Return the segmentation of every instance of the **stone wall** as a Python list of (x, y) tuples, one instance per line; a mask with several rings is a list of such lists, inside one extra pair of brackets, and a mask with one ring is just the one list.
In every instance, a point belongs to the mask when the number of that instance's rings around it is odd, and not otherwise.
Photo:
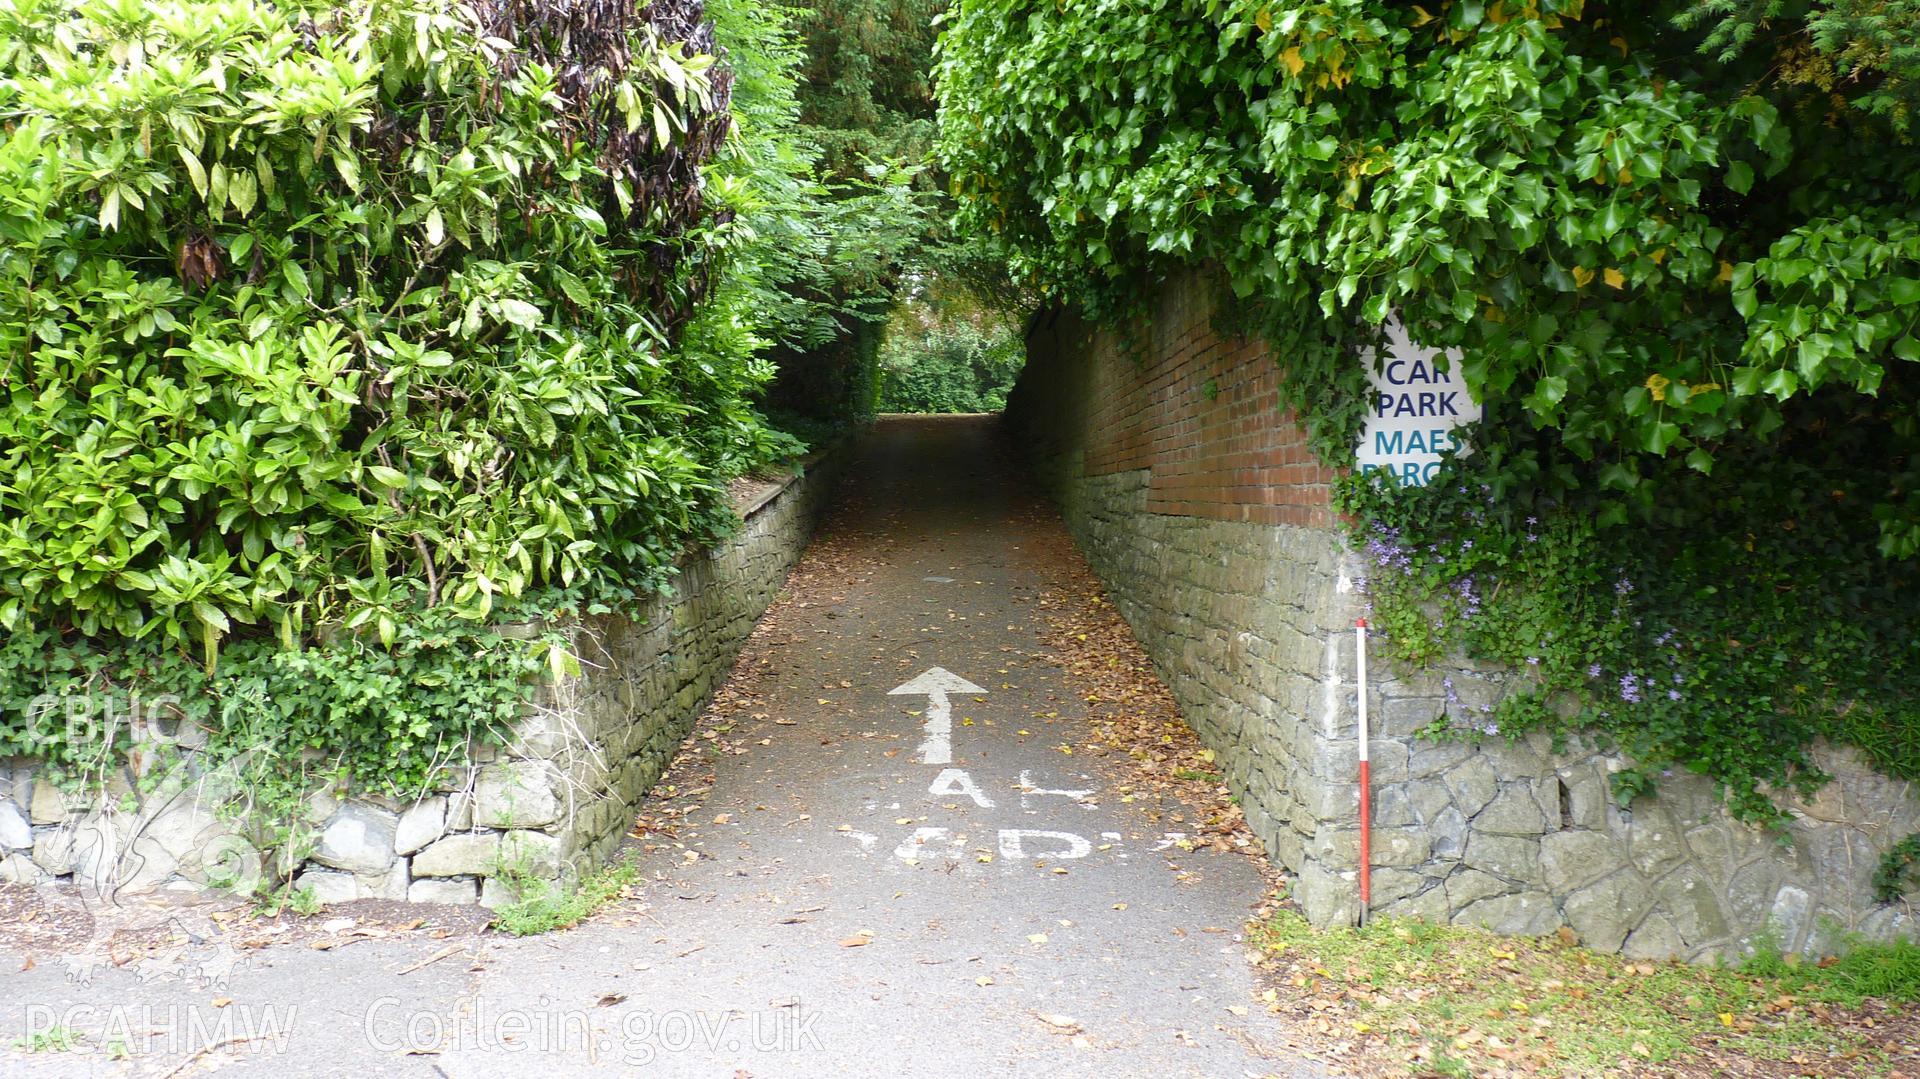
[[(620, 845), (642, 796), (658, 778), (807, 544), (831, 483), (830, 456), (739, 505), (744, 524), (732, 538), (682, 557), (673, 595), (655, 600), (635, 617), (590, 616), (566, 627), (582, 673), (541, 688), (503, 747), (472, 746), (429, 795), (412, 801), (319, 791), (307, 800), (307, 817), (318, 839), (292, 879), (325, 902), (370, 898), (497, 905), (512, 898), (502, 873), (566, 881), (603, 863)], [(254, 846), (222, 809), (245, 797), (227, 769), (198, 767), (191, 748), (166, 776), (115, 769), (102, 795), (82, 799), (63, 793), (31, 759), (0, 760), (0, 881), (37, 884), (68, 880), (101, 897), (153, 889), (191, 889), (260, 868)]]
[[(1352, 584), (1366, 574), (1328, 515), (1328, 471), (1299, 461), (1305, 437), (1278, 405), (1278, 367), (1264, 344), (1224, 339), (1212, 329), (1213, 293), (1200, 277), (1167, 282), (1141, 356), (1066, 311), (1046, 314), (1029, 327), (1029, 363), (1009, 403), (1009, 420), (1082, 547), (1198, 732), (1215, 750), (1257, 833), (1292, 875), (1294, 896), (1317, 925), (1356, 919), (1358, 811), (1354, 621), (1366, 611)], [(1608, 776), (1625, 762), (1600, 752), (1553, 752), (1544, 740), (1439, 743), (1414, 736), (1445, 711), (1466, 719), (1500, 699), (1507, 675), (1460, 661), (1434, 671), (1398, 671), (1376, 650), (1371, 667), (1375, 909), (1528, 934), (1570, 926), (1591, 946), (1640, 956), (1703, 959), (1739, 952), (1766, 932), (1787, 949), (1826, 955), (1850, 932), (1881, 939), (1917, 931), (1911, 904), (1875, 905), (1867, 884), (1884, 849), (1920, 827), (1920, 791), (1871, 771), (1849, 750), (1818, 746), (1817, 759), (1837, 777), (1812, 800), (1800, 803), (1786, 842), (1732, 820), (1704, 778), (1675, 775), (1625, 809), (1611, 799)]]

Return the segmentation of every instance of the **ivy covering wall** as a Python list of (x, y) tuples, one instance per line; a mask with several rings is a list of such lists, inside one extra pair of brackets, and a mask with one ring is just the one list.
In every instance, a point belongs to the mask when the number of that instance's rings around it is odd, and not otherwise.
[(1172, 266), (1208, 264), (1233, 287), (1236, 327), (1265, 335), (1284, 370), (1283, 391), (1331, 462), (1350, 462), (1367, 401), (1359, 353), (1395, 315), (1424, 346), (1460, 349), (1465, 378), (1487, 410), (1466, 456), (1422, 490), (1351, 478), (1343, 489), (1379, 618), (1403, 656), (1423, 662), (1454, 648), (1513, 664), (1522, 685), (1497, 712), (1436, 716), (1442, 737), (1506, 737), (1537, 728), (1618, 742), (1642, 763), (1619, 780), (1629, 798), (1677, 766), (1716, 777), (1742, 815), (1778, 820), (1777, 789), (1818, 784), (1805, 747), (1823, 733), (1856, 743), (1895, 773), (1920, 776), (1920, 627), (1912, 559), (1920, 552), (1920, 435), (1914, 414), (1920, 344), (1920, 152), (1914, 122), (1920, 7), (1909, 0), (1739, 3), (1436, 0), (1422, 4), (1189, 0), (1152, 4), (961, 0), (941, 46), (942, 144), (966, 224), (992, 234), (1030, 285), (1125, 330)]

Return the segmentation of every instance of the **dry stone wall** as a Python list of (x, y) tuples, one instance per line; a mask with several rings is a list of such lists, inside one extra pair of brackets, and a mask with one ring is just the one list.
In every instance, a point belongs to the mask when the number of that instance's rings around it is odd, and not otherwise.
[[(513, 897), (503, 877), (567, 880), (600, 865), (618, 848), (641, 798), (662, 772), (807, 544), (831, 483), (833, 457), (824, 457), (742, 507), (743, 527), (721, 544), (683, 556), (672, 596), (655, 599), (634, 617), (589, 616), (567, 626), (582, 674), (539, 689), (526, 714), (502, 746), (471, 746), (465, 760), (446, 769), (437, 789), (415, 801), (321, 791), (307, 800), (306, 814), (318, 837), (292, 879), (325, 903), (367, 898), (497, 905)], [(0, 761), (0, 881), (33, 884), (70, 881), (92, 895), (200, 887), (259, 861), (246, 835), (222, 809), (245, 797), (215, 769), (198, 769), (189, 745), (185, 763), (163, 778), (117, 769), (99, 793), (83, 797), (63, 792), (31, 758)], [(530, 636), (544, 627), (515, 627)]]
[[(1202, 277), (1167, 282), (1148, 339), (1134, 352), (1064, 310), (1039, 317), (1028, 332), (1029, 363), (1009, 402), (1009, 420), (1080, 544), (1201, 737), (1213, 747), (1256, 832), (1291, 874), (1294, 896), (1317, 925), (1357, 918), (1358, 805), (1354, 623), (1367, 609), (1352, 583), (1367, 575), (1327, 513), (1327, 472), (1298, 462), (1306, 440), (1278, 405), (1277, 365), (1264, 345), (1222, 338), (1212, 327), (1214, 295)], [(1415, 735), (1441, 715), (1475, 716), (1505, 693), (1506, 673), (1460, 661), (1428, 671), (1397, 671), (1376, 652), (1371, 675), (1374, 901), (1378, 910), (1531, 935), (1571, 926), (1590, 946), (1644, 957), (1705, 959), (1742, 952), (1765, 933), (1789, 950), (1827, 955), (1850, 933), (1878, 939), (1917, 933), (1911, 904), (1876, 905), (1867, 886), (1882, 851), (1920, 828), (1920, 791), (1874, 772), (1849, 750), (1821, 745), (1816, 758), (1836, 779), (1804, 803), (1784, 840), (1732, 820), (1706, 779), (1665, 776), (1656, 795), (1618, 806), (1608, 779), (1625, 761), (1574, 746), (1556, 753), (1544, 739), (1438, 742)]]

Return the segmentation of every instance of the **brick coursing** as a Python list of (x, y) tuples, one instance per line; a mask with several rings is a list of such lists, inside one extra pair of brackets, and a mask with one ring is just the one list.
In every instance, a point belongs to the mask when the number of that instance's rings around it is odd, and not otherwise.
[[(1336, 473), (1321, 463), (1308, 446), (1305, 431), (1280, 404), (1278, 366), (1262, 342), (1222, 335), (1213, 326), (1211, 298), (1199, 283), (1190, 280), (1172, 293), (1130, 363), (1092, 365), (1077, 374), (1084, 377), (1081, 407), (1059, 417), (1073, 428), (1060, 434), (1082, 446), (1088, 476), (1147, 470), (1147, 512), (1270, 525), (1324, 526), (1329, 523), (1330, 485)], [(1070, 313), (1061, 313), (1036, 327), (1035, 348), (1053, 355), (1118, 355), (1128, 350), (1112, 333), (1094, 329)]]

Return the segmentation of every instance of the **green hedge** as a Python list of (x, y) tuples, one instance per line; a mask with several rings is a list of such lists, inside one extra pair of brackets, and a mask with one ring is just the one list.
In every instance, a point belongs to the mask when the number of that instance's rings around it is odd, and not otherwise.
[[(682, 545), (725, 525), (719, 492), (729, 476), (793, 446), (763, 429), (747, 398), (769, 375), (745, 295), (725, 274), (728, 251), (747, 241), (725, 202), (708, 204), (699, 177), (726, 145), (729, 83), (697, 4), (634, 6), (478, 5), (181, 0), (164, 4), (46, 2), (0, 8), (0, 515), (0, 628), (191, 643), (212, 659), (223, 637), (272, 634), (291, 645), (328, 621), (368, 628), (388, 643), (422, 605), (481, 619), (497, 599), (604, 576), (631, 585), (659, 582)], [(721, 200), (747, 196), (723, 182)]]

